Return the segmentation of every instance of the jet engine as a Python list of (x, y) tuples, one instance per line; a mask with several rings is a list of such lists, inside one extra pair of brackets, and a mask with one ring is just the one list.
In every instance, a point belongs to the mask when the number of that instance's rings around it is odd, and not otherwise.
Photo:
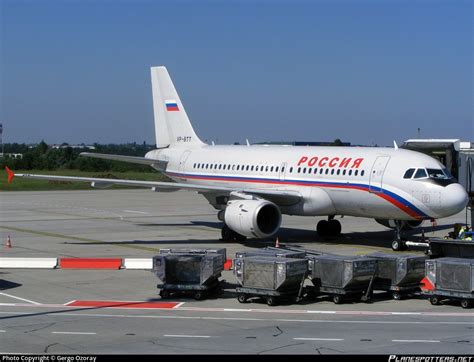
[(229, 201), (225, 210), (224, 221), (229, 228), (238, 233), (247, 237), (264, 238), (272, 236), (279, 230), (281, 222), (281, 213), (279, 208), (273, 203), (269, 201), (261, 199), (252, 200), (233, 200)]
[[(403, 230), (408, 230), (413, 229), (421, 225), (423, 221), (424, 220), (403, 220), (402, 222), (401, 220)], [(379, 219), (375, 219), (376, 222), (384, 226), (393, 229), (397, 228), (396, 227), (395, 220)]]

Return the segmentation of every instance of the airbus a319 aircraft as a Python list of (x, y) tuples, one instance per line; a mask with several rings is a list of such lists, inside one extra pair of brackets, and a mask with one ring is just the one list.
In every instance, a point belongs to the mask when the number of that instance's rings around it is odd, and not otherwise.
[[(155, 191), (192, 190), (201, 193), (218, 212), (218, 218), (224, 222), (221, 239), (240, 241), (250, 238), (267, 238), (276, 234), (281, 226), (282, 215), (328, 216), (317, 224), (317, 232), (322, 236), (338, 236), (341, 232), (341, 223), (334, 217), (347, 215), (358, 217), (373, 218), (379, 223), (397, 230), (392, 246), (395, 251), (405, 248), (400, 234), (403, 229), (419, 226), (423, 220), (443, 218), (458, 213), (466, 206), (468, 199), (467, 193), (442, 164), (427, 155), (405, 149), (373, 147), (307, 147), (272, 145), (209, 145), (201, 141), (195, 133), (182, 103), (165, 67), (151, 67), (155, 128), (157, 149), (150, 151), (143, 157), (88, 153), (82, 153), (81, 156), (123, 161), (148, 165), (170, 177), (174, 182), (161, 182), (24, 174), (15, 176), (38, 179), (78, 181), (90, 182), (93, 187), (103, 188), (116, 184), (150, 188)], [(9, 182), (14, 175), (9, 169)]]

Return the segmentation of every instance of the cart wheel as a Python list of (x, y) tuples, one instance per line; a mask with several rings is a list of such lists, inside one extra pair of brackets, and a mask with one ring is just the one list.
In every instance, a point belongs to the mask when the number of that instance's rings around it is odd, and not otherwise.
[(238, 302), (243, 303), (245, 303), (247, 300), (247, 296), (245, 294), (241, 293), (242, 294), (239, 294), (237, 298)]
[(466, 299), (462, 299), (461, 302), (461, 304), (462, 308), (466, 309), (471, 307), (471, 303), (470, 300)]
[(431, 304), (434, 305), (438, 305), (440, 304), (440, 300), (439, 297), (434, 295), (435, 296), (431, 296), (430, 299), (429, 298)]
[(342, 301), (342, 296), (336, 294), (332, 296), (332, 299), (335, 304), (340, 304)]
[(392, 243), (392, 250), (396, 251), (400, 251), (405, 250), (406, 246), (406, 244), (404, 242), (396, 240), (395, 239)]
[(193, 296), (195, 300), (202, 300), (204, 297), (204, 293), (199, 291), (197, 292), (195, 292)]
[(161, 290), (159, 294), (162, 299), (166, 299), (170, 297), (170, 292), (166, 290)]
[(268, 306), (273, 306), (277, 305), (277, 301), (275, 297), (271, 296), (266, 299), (266, 301)]
[(398, 292), (393, 292), (392, 296), (394, 300), (401, 300), (402, 298), (402, 294)]
[(312, 289), (307, 289), (306, 294), (306, 298), (309, 300), (316, 300), (317, 296), (317, 293)]

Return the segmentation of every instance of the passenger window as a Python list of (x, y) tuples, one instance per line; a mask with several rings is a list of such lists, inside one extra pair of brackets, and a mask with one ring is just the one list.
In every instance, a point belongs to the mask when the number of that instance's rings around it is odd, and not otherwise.
[(300, 173), (301, 171), (301, 167), (299, 167), (297, 172)]
[(303, 168), (303, 174), (307, 173), (306, 172), (306, 168)]
[(416, 179), (423, 178), (427, 178), (427, 173), (425, 169), (421, 168), (418, 168), (416, 172), (414, 178)]
[(349, 170), (348, 175), (351, 176), (352, 174), (352, 170)]
[(316, 167), (314, 170), (314, 174), (317, 174), (318, 169)]
[(270, 171), (273, 172), (274, 168), (275, 167), (271, 166)]
[(269, 166), (266, 166), (265, 168), (265, 172), (268, 172), (269, 168)]
[(291, 174), (293, 171), (293, 167), (290, 167), (290, 170), (289, 170)]
[(340, 175), (340, 169), (337, 170), (337, 175)]
[(346, 170), (344, 168), (343, 173), (343, 175), (346, 175)]
[(331, 171), (331, 175), (334, 175), (335, 170), (333, 168)]
[(411, 177), (412, 177), (415, 170), (414, 168), (409, 168), (411, 169), (408, 169), (405, 173), (403, 177), (405, 179), (411, 179)]
[[(275, 172), (278, 172), (279, 171), (279, 167), (278, 166), (275, 168)], [(282, 167), (282, 173), (284, 169)]]
[(251, 169), (251, 171), (254, 171), (254, 166), (252, 164)]
[(330, 174), (329, 173), (329, 169), (326, 169), (325, 172), (326, 175)]
[(361, 176), (364, 176), (365, 171), (363, 169), (361, 172)]
[(248, 164), (246, 167), (246, 171), (249, 171), (250, 166)]
[(357, 176), (358, 174), (358, 170), (355, 170), (355, 171), (354, 175)]
[(323, 169), (321, 168), (319, 173), (322, 174), (323, 173)]

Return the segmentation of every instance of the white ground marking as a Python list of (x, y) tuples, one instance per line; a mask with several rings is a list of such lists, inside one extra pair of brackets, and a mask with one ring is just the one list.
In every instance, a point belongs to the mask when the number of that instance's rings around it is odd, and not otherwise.
[(138, 211), (130, 210), (122, 210), (122, 211), (130, 213), (134, 213), (145, 214), (150, 214), (147, 212)]
[(344, 339), (340, 339), (326, 338), (320, 338), (304, 337), (300, 337), (298, 338), (292, 338), (295, 340), (300, 340), (317, 341), (344, 341)]
[(440, 341), (438, 340), (392, 340), (392, 342), (396, 342), (411, 343), (440, 343)]
[(42, 304), (31, 300), (30, 300), (22, 298), (16, 296), (10, 295), (6, 293), (0, 292), (0, 295), (2, 295), (12, 298), (20, 300), (33, 304), (37, 305), (41, 305)]
[(212, 338), (211, 336), (193, 335), (164, 335), (164, 337), (182, 338)]
[(79, 335), (95, 335), (98, 333), (92, 332), (76, 332), (58, 331), (53, 331), (52, 334), (62, 334)]
[(6, 333), (6, 331), (4, 330), (0, 330), (0, 333)]
[(185, 302), (181, 302), (179, 303), (175, 306), (171, 309), (174, 309), (178, 308), (185, 304)]
[[(437, 325), (441, 324), (452, 325), (473, 325), (473, 322), (436, 321), (431, 322), (413, 321), (393, 321), (379, 320), (371, 321), (367, 320), (363, 321), (345, 320), (318, 320), (296, 319), (255, 318), (229, 317), (215, 317), (193, 316), (180, 316), (170, 315), (166, 316), (150, 315), (134, 315), (112, 314), (77, 313), (57, 313), (51, 314), (45, 313), (50, 317), (72, 316), (79, 317), (93, 317), (116, 318), (136, 318), (159, 319), (178, 319), (211, 320), (247, 321), (258, 321), (269, 322), (267, 321), (282, 322), (309, 323), (332, 323), (355, 324), (407, 324), (430, 325)], [(31, 315), (35, 317), (36, 313), (0, 312), (0, 314), (19, 315)]]

